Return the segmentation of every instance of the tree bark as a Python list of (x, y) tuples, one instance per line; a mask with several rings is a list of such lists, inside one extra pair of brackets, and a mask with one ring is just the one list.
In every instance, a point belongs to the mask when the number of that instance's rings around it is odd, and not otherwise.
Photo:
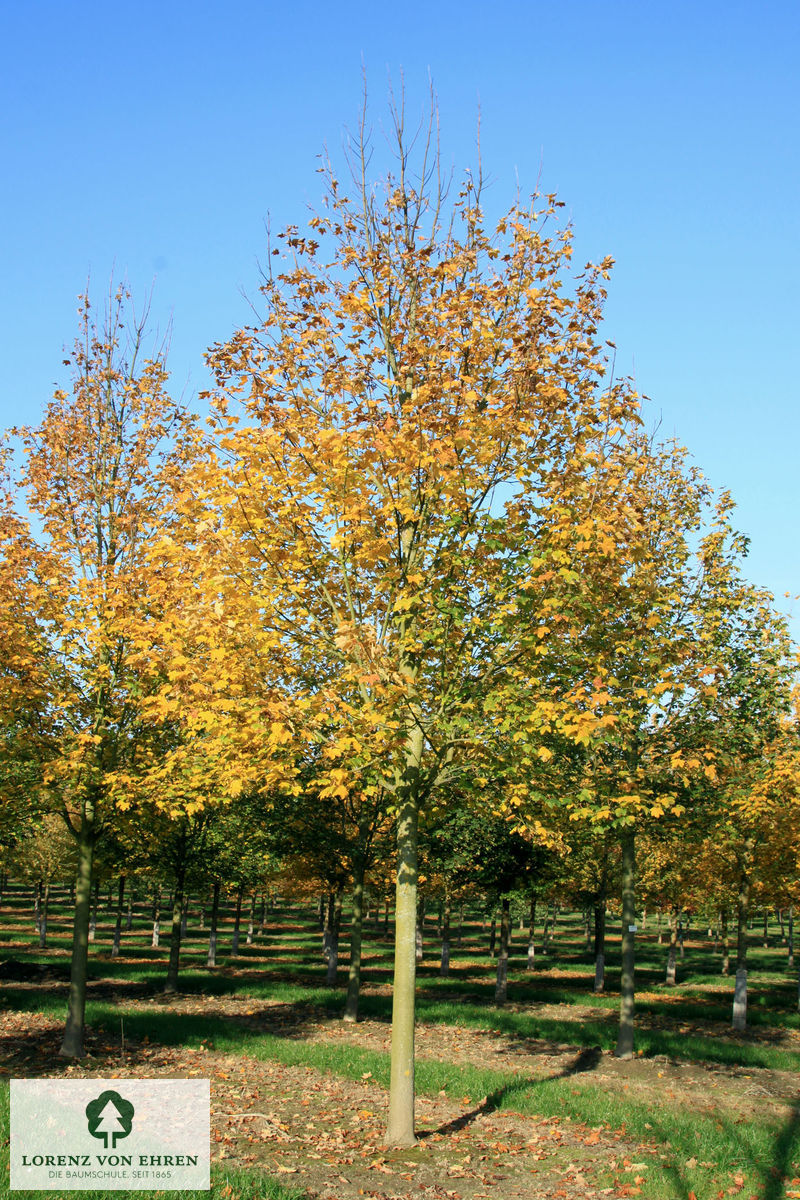
[(626, 828), (621, 835), (622, 863), (622, 959), (619, 1034), (614, 1056), (624, 1059), (632, 1058), (634, 1049), (634, 1018), (635, 996), (634, 968), (635, 958), (635, 834), (633, 828)]
[(363, 904), (365, 869), (364, 863), (358, 861), (356, 865), (352, 901), (352, 915), (350, 945), (350, 958), (348, 976), (348, 983), (343, 1020), (350, 1022), (357, 1022), (360, 990), (363, 928)]
[(676, 982), (677, 950), (677, 934), (678, 918), (677, 909), (673, 908), (670, 913), (669, 923), (670, 931), (670, 936), (669, 949), (666, 972), (666, 984), (670, 986), (674, 986)]
[(45, 949), (47, 945), (48, 912), (49, 908), (50, 884), (49, 879), (44, 883), (41, 901), (39, 924), (39, 949)]
[(488, 947), (488, 952), (491, 958), (495, 955), (496, 945), (497, 928), (496, 911), (493, 910), (490, 928)]
[(495, 1003), (499, 1005), (504, 1004), (507, 998), (507, 989), (510, 931), (510, 901), (509, 897), (504, 897), (501, 906), (500, 939), (500, 947), (498, 957), (497, 966), (495, 996)]
[(216, 963), (218, 935), (219, 906), (221, 887), (221, 881), (215, 878), (213, 886), (212, 902), (210, 920), (208, 953), (207, 958), (207, 965), (210, 969), (216, 967)]
[(391, 1072), (387, 1142), (391, 1146), (409, 1146), (415, 1143), (414, 1113), (415, 1101), (415, 1009), (419, 791), (419, 766), (423, 746), (421, 729), (415, 728), (410, 732), (407, 753), (405, 786), (398, 816), (395, 927), (395, 948), (391, 1048)]
[(737, 957), (732, 1023), (734, 1030), (741, 1031), (746, 1030), (747, 990), (747, 927), (749, 911), (750, 883), (748, 866), (744, 863), (741, 868), (737, 909)]
[(730, 945), (728, 921), (728, 909), (726, 904), (722, 909), (720, 915), (721, 935), (723, 954), (721, 972), (725, 977), (729, 974), (730, 964)]
[(244, 890), (244, 884), (240, 883), (237, 889), (234, 925), (232, 940), (232, 955), (237, 956), (239, 949), (242, 905)]
[(99, 894), (100, 886), (99, 881), (96, 881), (94, 887), (94, 894), (89, 923), (88, 938), (89, 942), (95, 942), (97, 921), (99, 902)]
[(450, 955), (451, 921), (451, 904), (449, 890), (446, 887), (443, 906), (441, 936), (441, 944), (440, 977), (445, 977), (449, 975)]
[(533, 893), (530, 898), (529, 923), (529, 932), (527, 952), (527, 969), (531, 971), (535, 969), (535, 954), (536, 950), (535, 943), (536, 897)]
[(328, 961), (330, 957), (332, 933), (334, 922), (335, 896), (335, 892), (331, 890), (328, 894), (324, 910), (322, 926), (322, 951), (324, 959)]
[(546, 952), (548, 948), (550, 932), (551, 912), (551, 907), (549, 901), (546, 905), (545, 918), (542, 937), (542, 948), (543, 952)]
[(329, 948), (326, 982), (330, 986), (335, 986), (338, 966), (339, 946), (342, 906), (342, 888), (340, 887), (335, 896), (331, 921)]
[(94, 818), (94, 805), (87, 801), (77, 838), (78, 863), (75, 899), (68, 1012), (63, 1040), (59, 1053), (63, 1056), (79, 1058), (84, 1057), (85, 1013), (93, 856), (95, 843)]
[(121, 875), (118, 882), (117, 909), (116, 907), (115, 926), (111, 953), (112, 957), (116, 957), (120, 955), (122, 926), (126, 877)]
[(788, 961), (789, 968), (794, 966), (794, 928), (793, 905), (790, 905), (788, 910), (787, 919), (788, 930), (787, 935)]
[(161, 889), (158, 885), (154, 890), (152, 912), (152, 948), (158, 948), (160, 939), (160, 924), (161, 902)]
[(256, 895), (255, 891), (251, 894), (250, 903), (248, 925), (246, 940), (246, 945), (252, 945), (254, 936), (256, 903)]
[(599, 994), (604, 992), (605, 982), (605, 944), (606, 922), (606, 898), (604, 894), (594, 903), (594, 943), (595, 965), (594, 992)]
[(185, 861), (182, 855), (176, 875), (175, 888), (172, 900), (172, 922), (170, 940), (170, 951), (166, 981), (164, 988), (164, 993), (172, 993), (177, 991), (180, 961), (180, 950), (182, 938), (182, 929), (185, 871)]

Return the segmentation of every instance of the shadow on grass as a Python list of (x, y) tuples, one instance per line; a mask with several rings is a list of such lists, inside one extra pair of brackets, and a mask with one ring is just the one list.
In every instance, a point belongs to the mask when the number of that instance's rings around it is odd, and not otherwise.
[[(745, 1121), (718, 1120), (719, 1141), (717, 1158), (724, 1161), (715, 1162), (714, 1194), (723, 1195), (718, 1189), (720, 1171), (734, 1176), (739, 1172), (750, 1172), (752, 1185), (764, 1189), (758, 1193), (760, 1200), (783, 1200), (787, 1183), (796, 1177), (800, 1166), (796, 1158), (800, 1152), (800, 1100), (792, 1105), (791, 1114), (778, 1129), (773, 1130), (754, 1127)], [(661, 1169), (672, 1186), (674, 1196), (684, 1200), (700, 1194), (700, 1188), (712, 1187), (708, 1179), (697, 1178), (695, 1165), (688, 1169), (697, 1148), (685, 1137), (676, 1136), (675, 1125), (663, 1126), (655, 1111), (650, 1116), (652, 1135), (674, 1151), (672, 1159), (661, 1161)]]
[[(119, 1010), (115, 1006), (92, 1002), (87, 1008), (86, 1046), (87, 1056), (84, 1062), (96, 1059), (100, 1062), (123, 1054), (126, 1067), (150, 1063), (153, 1049), (172, 1049), (176, 1047), (215, 1049), (217, 1042), (225, 1052), (245, 1053), (249, 1040), (267, 1035), (289, 1042), (305, 1041), (310, 1028), (319, 1018), (319, 1007), (304, 1002), (286, 1003), (259, 1012), (253, 1017), (233, 1015), (210, 1006), (202, 1012), (167, 1011), (156, 1003), (139, 1011)], [(12, 1031), (0, 1037), (0, 1069), (4, 1073), (22, 1072), (25, 1077), (49, 1076), (55, 1063), (63, 1065), (69, 1060), (58, 1057), (64, 1027), (60, 1020), (54, 1027), (38, 1031), (35, 1037), (26, 1030)], [(60, 1008), (59, 1019), (65, 1014), (65, 1008)]]
[(800, 1101), (793, 1106), (791, 1115), (782, 1128), (775, 1140), (773, 1162), (769, 1167), (757, 1164), (762, 1174), (764, 1189), (764, 1200), (780, 1200), (784, 1195), (784, 1186), (788, 1180), (796, 1175), (793, 1156), (800, 1152)]
[(527, 1094), (543, 1083), (564, 1079), (595, 1070), (602, 1059), (602, 1050), (599, 1045), (585, 1048), (579, 1052), (573, 1061), (562, 1070), (543, 1079), (533, 1079), (522, 1077), (498, 1089), (486, 1097), (482, 1103), (468, 1112), (434, 1130), (419, 1133), (419, 1138), (423, 1139), (433, 1134), (446, 1135), (462, 1131), (480, 1117), (491, 1114), (502, 1107), (507, 1107), (507, 1100), (517, 1094)]

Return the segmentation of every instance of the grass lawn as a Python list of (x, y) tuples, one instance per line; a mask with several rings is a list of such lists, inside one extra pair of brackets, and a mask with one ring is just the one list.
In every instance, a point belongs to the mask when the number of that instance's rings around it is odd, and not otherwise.
[[(87, 1059), (72, 1065), (57, 1057), (65, 1010), (70, 916), (64, 896), (52, 906), (46, 949), (38, 949), (29, 894), (18, 888), (7, 895), (0, 913), (0, 961), (7, 964), (0, 986), (0, 1052), (5, 1076), (204, 1076), (212, 1082), (212, 1197), (216, 1200), (387, 1197), (415, 1194), (449, 1200), (643, 1195), (657, 1200), (736, 1196), (775, 1199), (800, 1195), (800, 1030), (796, 980), (775, 922), (764, 949), (761, 927), (753, 931), (750, 952), (749, 1031), (735, 1036), (729, 1028), (732, 988), (705, 928), (689, 930), (676, 988), (663, 984), (667, 946), (659, 943), (652, 919), (637, 939), (637, 1058), (625, 1064), (615, 1059), (619, 926), (609, 920), (606, 994), (592, 995), (593, 972), (578, 914), (561, 915), (549, 952), (538, 950), (534, 971), (525, 969), (525, 935), (515, 930), (506, 1006), (493, 1005), (494, 961), (487, 952), (488, 931), (476, 912), (467, 914), (459, 945), (452, 941), (450, 976), (439, 978), (435, 919), (428, 919), (419, 976), (417, 1077), (419, 1144), (411, 1150), (389, 1151), (382, 1144), (386, 1110), (392, 945), (382, 923), (367, 925), (361, 1019), (356, 1027), (340, 1021), (347, 964), (345, 935), (336, 989), (328, 987), (313, 907), (284, 903), (269, 913), (265, 929), (231, 958), (229, 912), (217, 969), (205, 968), (207, 933), (192, 912), (182, 959), (181, 992), (163, 997), (167, 947), (152, 948), (149, 912), (137, 904), (118, 959), (109, 957), (113, 924), (101, 914), (92, 951)], [(6, 1158), (8, 1089), (3, 1087), (0, 1112)]]

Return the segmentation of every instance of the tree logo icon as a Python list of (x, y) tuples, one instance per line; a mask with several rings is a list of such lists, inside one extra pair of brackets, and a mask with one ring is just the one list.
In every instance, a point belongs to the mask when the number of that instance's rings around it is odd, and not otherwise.
[(115, 1148), (117, 1140), (127, 1137), (131, 1131), (134, 1112), (134, 1106), (117, 1092), (112, 1090), (106, 1090), (88, 1104), (85, 1110), (90, 1134), (94, 1137), (103, 1139), (105, 1148), (109, 1150), (109, 1138), (111, 1150)]

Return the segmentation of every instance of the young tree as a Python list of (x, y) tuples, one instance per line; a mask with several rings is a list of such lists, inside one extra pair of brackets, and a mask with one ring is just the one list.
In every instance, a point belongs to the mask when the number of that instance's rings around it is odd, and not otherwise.
[(142, 645), (152, 639), (157, 618), (151, 607), (145, 547), (156, 531), (164, 489), (181, 453), (182, 417), (167, 395), (164, 346), (145, 356), (146, 314), (136, 317), (124, 287), (110, 294), (104, 320), (98, 325), (87, 297), (81, 300), (79, 337), (67, 362), (72, 370), (71, 391), (57, 391), (39, 428), (21, 431), (27, 453), (21, 481), (40, 531), (31, 601), (37, 609), (43, 658), (49, 668), (41, 696), (42, 721), (33, 742), (47, 798), (55, 802), (76, 842), (78, 865), (69, 1008), (61, 1053), (77, 1057), (83, 1054), (90, 895), (95, 847), (119, 809), (131, 806), (130, 789), (121, 782), (140, 746), (140, 683), (133, 662)]
[[(607, 363), (596, 337), (609, 261), (586, 269), (569, 295), (570, 231), (557, 228), (554, 197), (518, 204), (491, 230), (483, 215), (480, 178), (469, 175), (450, 204), (430, 126), (415, 166), (401, 111), (394, 112), (396, 170), (379, 187), (368, 176), (369, 139), (363, 126), (354, 146), (353, 199), (327, 165), (325, 205), (304, 234), (288, 229), (262, 284), (264, 315), (210, 354), (217, 384), (211, 397), (214, 443), (191, 481), (197, 508), (190, 538), (215, 565), (213, 587), (240, 648), (244, 629), (261, 631), (262, 656), (281, 654), (297, 718), (294, 729), (312, 738), (318, 714), (334, 710), (350, 719), (353, 759), (367, 746), (397, 816), (396, 934), (389, 1142), (403, 1145), (414, 1141), (414, 1030), (417, 834), (420, 811), (472, 756), (489, 763), (498, 714), (519, 703), (548, 728), (562, 703), (536, 669), (536, 648), (557, 635), (578, 576), (568, 555), (578, 526), (599, 522), (611, 548), (623, 543), (596, 464), (621, 443), (637, 408), (628, 388), (603, 381)], [(359, 781), (346, 758), (331, 761), (323, 786), (345, 796)]]

